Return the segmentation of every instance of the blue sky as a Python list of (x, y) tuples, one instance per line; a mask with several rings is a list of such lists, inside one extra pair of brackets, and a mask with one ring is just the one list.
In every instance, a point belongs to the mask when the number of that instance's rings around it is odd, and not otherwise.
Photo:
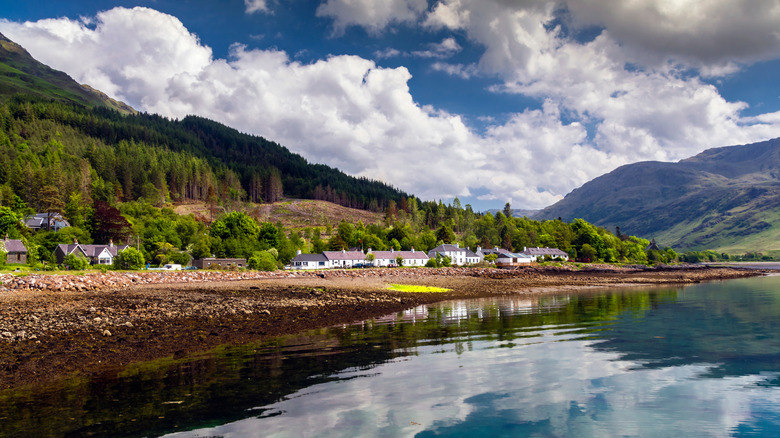
[(195, 113), (278, 142), (314, 162), (326, 163), (352, 174), (382, 180), (424, 199), (450, 200), (456, 196), (478, 209), (499, 208), (509, 201), (515, 209), (545, 207), (584, 183), (623, 164), (648, 160), (676, 161), (711, 147), (750, 143), (780, 136), (780, 5), (774, 0), (742, 2), (723, 0), (641, 0), (617, 3), (611, 0), (514, 1), (488, 0), (397, 0), (71, 1), (1, 2), (0, 32), (22, 45), (39, 60), (142, 110), (179, 118)]

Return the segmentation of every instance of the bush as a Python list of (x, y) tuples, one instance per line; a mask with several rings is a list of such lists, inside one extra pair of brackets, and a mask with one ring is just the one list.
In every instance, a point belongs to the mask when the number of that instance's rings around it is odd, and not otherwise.
[(88, 260), (78, 255), (72, 253), (65, 256), (63, 263), (68, 266), (69, 269), (74, 270), (82, 270), (86, 269), (89, 265)]
[(141, 252), (132, 247), (129, 247), (122, 251), (115, 257), (113, 267), (114, 269), (129, 270), (133, 270), (142, 269), (145, 264), (144, 256)]
[(427, 267), (431, 267), (435, 268), (439, 267), (436, 258), (429, 258), (425, 266)]
[(276, 260), (271, 252), (267, 251), (262, 251), (257, 253), (249, 259), (247, 263), (249, 268), (262, 271), (273, 271), (277, 269)]

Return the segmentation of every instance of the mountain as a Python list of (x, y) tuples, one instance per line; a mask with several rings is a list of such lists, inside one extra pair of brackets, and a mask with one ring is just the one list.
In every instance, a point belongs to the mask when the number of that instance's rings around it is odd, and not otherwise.
[(680, 249), (700, 250), (709, 249), (733, 253), (752, 251), (780, 250), (780, 138), (754, 144), (714, 148), (676, 163), (644, 162), (626, 165), (593, 180), (568, 194), (564, 199), (540, 212), (536, 218), (562, 218), (566, 220), (581, 218), (600, 226), (612, 229), (617, 226), (625, 233), (656, 239), (661, 244)]
[(134, 109), (125, 103), (117, 101), (98, 91), (86, 85), (80, 85), (69, 76), (63, 72), (55, 70), (37, 61), (22, 47), (0, 34), (0, 95), (0, 99), (17, 94), (26, 94), (53, 99), (62, 102), (75, 102), (89, 107), (98, 106), (110, 108), (123, 113), (136, 113)]
[(169, 199), (176, 202), (199, 201), (224, 204), (236, 208), (243, 202), (273, 202), (285, 197), (324, 200), (348, 207), (380, 211), (394, 204), (401, 205), (411, 196), (383, 182), (351, 176), (325, 165), (311, 163), (281, 145), (258, 136), (248, 135), (216, 122), (195, 116), (174, 121), (158, 115), (140, 114), (94, 89), (77, 83), (64, 73), (54, 70), (35, 60), (20, 46), (0, 35), (0, 202), (6, 205), (17, 196), (26, 204), (36, 209), (46, 208), (46, 203), (65, 204), (75, 192), (84, 200), (129, 201), (143, 198), (157, 205)]

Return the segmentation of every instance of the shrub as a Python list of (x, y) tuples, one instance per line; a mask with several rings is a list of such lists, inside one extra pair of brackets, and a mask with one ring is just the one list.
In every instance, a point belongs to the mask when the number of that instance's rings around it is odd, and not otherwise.
[(68, 266), (72, 270), (82, 270), (86, 269), (89, 265), (88, 260), (78, 255), (72, 253), (65, 256), (63, 263)]
[(277, 268), (276, 264), (276, 260), (273, 255), (273, 254), (268, 251), (263, 251), (259, 252), (256, 252), (254, 256), (249, 259), (247, 263), (249, 268), (262, 271), (273, 271)]
[(113, 267), (114, 269), (129, 270), (133, 270), (142, 269), (145, 264), (144, 256), (141, 252), (132, 247), (129, 247), (122, 251), (115, 257)]

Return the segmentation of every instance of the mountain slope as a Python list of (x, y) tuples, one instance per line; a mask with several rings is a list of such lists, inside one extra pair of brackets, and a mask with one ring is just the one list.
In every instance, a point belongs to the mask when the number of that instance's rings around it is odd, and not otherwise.
[(96, 106), (102, 106), (116, 110), (123, 113), (135, 113), (135, 110), (123, 102), (119, 102), (88, 86), (79, 84), (63, 72), (55, 70), (37, 61), (23, 48), (0, 34), (0, 102), (15, 94), (25, 94), (48, 98), (63, 102), (75, 102), (89, 107)]
[(620, 226), (622, 231), (648, 238), (656, 238), (660, 243), (683, 249), (713, 249), (732, 252), (780, 250), (780, 138), (750, 145), (709, 149), (696, 156), (675, 163), (645, 162), (626, 165), (591, 181), (567, 195), (563, 200), (541, 211), (537, 217), (546, 218), (560, 217), (566, 220), (581, 218), (604, 227)]
[(33, 59), (23, 48), (0, 35), (0, 201), (18, 196), (30, 206), (40, 210), (51, 197), (43, 196), (44, 188), (56, 191), (63, 205), (74, 192), (86, 199), (117, 201), (144, 199), (156, 204), (167, 201), (205, 201), (236, 205), (242, 202), (273, 202), (285, 196), (329, 201), (344, 206), (380, 212), (394, 203), (399, 205), (410, 196), (387, 184), (361, 177), (353, 177), (329, 166), (311, 163), (283, 146), (260, 137), (241, 133), (217, 122), (194, 116), (178, 121), (156, 115), (140, 114), (113, 101), (100, 92), (78, 84), (65, 74), (50, 68)]

